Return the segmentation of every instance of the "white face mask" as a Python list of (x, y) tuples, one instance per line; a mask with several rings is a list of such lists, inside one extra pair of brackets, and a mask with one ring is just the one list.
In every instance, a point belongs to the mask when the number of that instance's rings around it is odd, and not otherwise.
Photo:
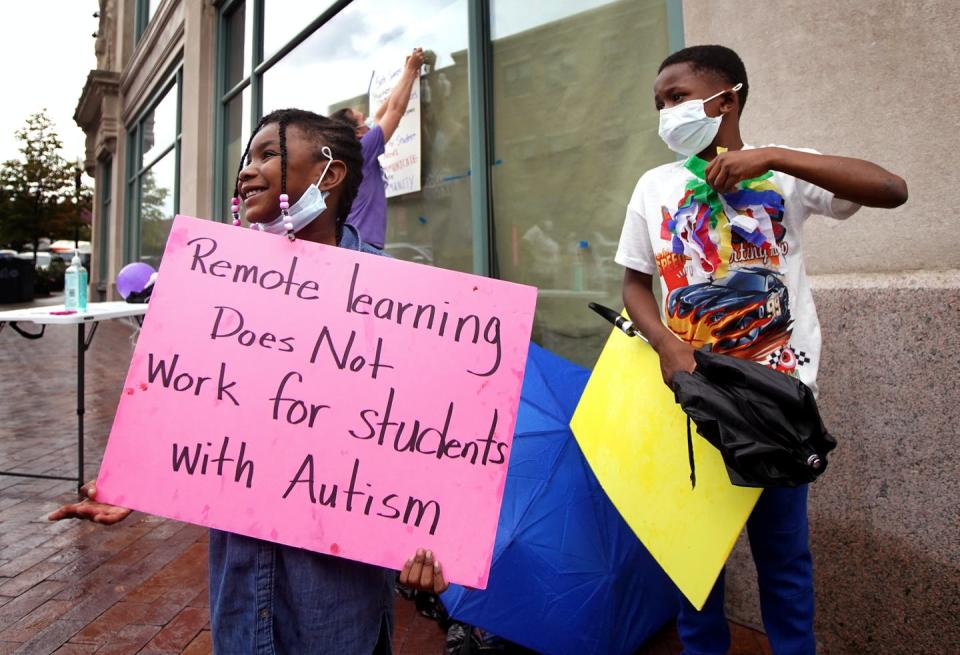
[[(660, 109), (658, 134), (670, 149), (682, 155), (688, 156), (696, 154), (707, 148), (717, 135), (723, 116), (712, 117), (707, 116), (704, 107), (705, 103), (727, 92), (723, 91), (703, 100), (690, 100), (669, 108)], [(741, 82), (728, 91), (735, 92), (742, 88)]]
[[(319, 186), (333, 161), (331, 149), (325, 145), (320, 151), (328, 160), (327, 164), (317, 182), (309, 186), (302, 195), (288, 210), (286, 221), (292, 224), (292, 231), (295, 233), (300, 231), (324, 212), (326, 208), (325, 199), (330, 192), (321, 192)], [(282, 214), (274, 220), (266, 223), (251, 223), (250, 228), (274, 234), (287, 234), (284, 217)]]

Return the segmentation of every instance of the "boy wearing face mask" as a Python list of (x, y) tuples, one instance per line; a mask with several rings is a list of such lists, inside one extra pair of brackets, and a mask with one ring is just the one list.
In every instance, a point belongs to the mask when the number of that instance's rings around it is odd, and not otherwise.
[[(899, 177), (868, 161), (775, 146), (756, 147), (742, 143), (739, 120), (750, 88), (745, 69), (736, 52), (718, 45), (684, 48), (663, 60), (654, 84), (654, 99), (660, 114), (659, 136), (684, 159), (648, 171), (640, 178), (630, 200), (616, 259), (625, 269), (623, 297), (630, 318), (659, 354), (663, 381), (669, 386), (675, 372), (695, 369), (694, 350), (700, 348), (755, 361), (798, 378), (815, 391), (820, 349), (820, 328), (803, 263), (802, 225), (811, 213), (845, 220), (863, 205), (893, 208), (907, 201), (907, 186)], [(757, 568), (763, 621), (774, 653), (814, 653), (812, 568), (807, 535), (807, 488), (794, 489), (782, 488), (764, 490), (747, 524), (751, 548)], [(686, 600), (678, 618), (678, 629), (686, 654), (726, 653), (731, 643), (723, 608), (723, 574), (699, 613)], [(655, 272), (660, 278), (663, 305), (657, 303), (652, 287)]]

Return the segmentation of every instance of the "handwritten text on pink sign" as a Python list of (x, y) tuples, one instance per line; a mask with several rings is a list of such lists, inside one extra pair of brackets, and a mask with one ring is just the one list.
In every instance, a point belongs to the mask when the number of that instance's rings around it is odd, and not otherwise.
[(176, 519), (397, 569), (419, 547), (431, 548), (442, 562), (449, 580), (481, 588), (486, 586), (536, 298), (533, 288), (338, 248), (328, 247), (182, 216), (174, 222), (146, 319), (131, 363), (99, 477), (100, 499)]

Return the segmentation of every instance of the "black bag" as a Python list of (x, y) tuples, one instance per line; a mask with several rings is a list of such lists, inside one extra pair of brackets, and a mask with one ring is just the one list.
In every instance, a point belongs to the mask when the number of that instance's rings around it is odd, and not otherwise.
[(719, 450), (725, 462), (730, 480), (734, 485), (750, 487), (794, 487), (814, 481), (826, 469), (828, 452), (835, 448), (836, 442), (823, 425), (812, 391), (799, 380), (754, 362), (698, 350), (695, 354), (697, 366), (693, 373), (680, 372), (673, 376), (672, 385), (676, 399), (688, 417), (688, 447), (691, 469), (691, 480), (695, 485), (695, 470), (689, 420), (696, 424), (698, 433)]
[(148, 303), (152, 294), (154, 287), (154, 281), (150, 281), (141, 291), (131, 291), (125, 299), (127, 303)]

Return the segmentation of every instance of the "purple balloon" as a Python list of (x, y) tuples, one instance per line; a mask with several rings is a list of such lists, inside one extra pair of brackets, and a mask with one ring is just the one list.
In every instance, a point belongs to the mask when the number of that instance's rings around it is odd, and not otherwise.
[(142, 291), (155, 271), (150, 265), (140, 262), (136, 262), (124, 266), (117, 275), (116, 282), (118, 292), (125, 300), (130, 293)]

